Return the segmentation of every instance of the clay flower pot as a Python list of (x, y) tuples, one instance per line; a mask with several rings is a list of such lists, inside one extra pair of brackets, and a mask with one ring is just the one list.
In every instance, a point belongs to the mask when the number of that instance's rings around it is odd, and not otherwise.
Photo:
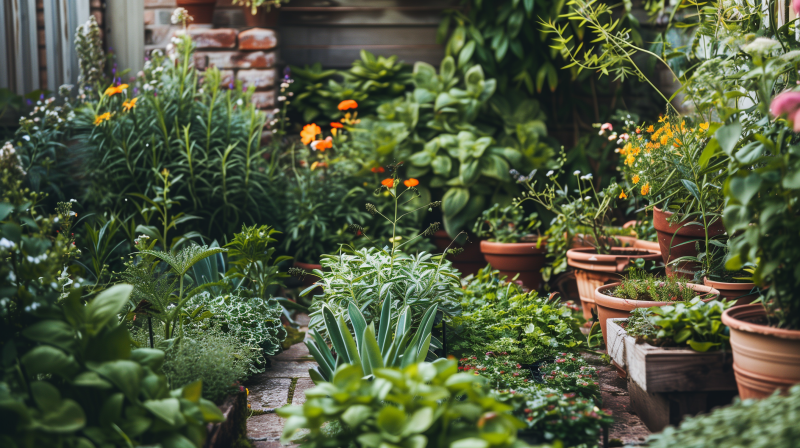
[(518, 280), (522, 281), (523, 285), (532, 290), (539, 290), (543, 285), (543, 277), (541, 271), (546, 264), (546, 240), (542, 240), (539, 248), (536, 241), (516, 243), (500, 243), (481, 240), (480, 249), (485, 259), (493, 268), (498, 270), (510, 280), (519, 273)]
[[(446, 259), (452, 262), (453, 267), (457, 269), (465, 276), (472, 274), (477, 274), (480, 269), (486, 266), (486, 262), (480, 248), (480, 244), (478, 244), (478, 238), (473, 235), (469, 235), (469, 242), (462, 245), (456, 242), (449, 248), (464, 248), (463, 252), (457, 255), (447, 255)], [(437, 249), (437, 253), (443, 253), (450, 244), (452, 240), (445, 230), (440, 230), (435, 233), (431, 239)]]
[(567, 253), (568, 266), (574, 267), (584, 318), (588, 320), (592, 318), (591, 310), (595, 308), (595, 290), (599, 287), (613, 281), (617, 281), (632, 260), (641, 258), (647, 261), (657, 261), (661, 259), (661, 254), (656, 251), (644, 249), (617, 247), (611, 247), (611, 254), (597, 254), (595, 248), (586, 248), (570, 249)]
[(800, 383), (800, 330), (791, 330), (775, 328), (763, 324), (766, 320), (766, 312), (762, 304), (752, 304), (730, 308), (723, 313), (721, 322), (730, 328), (730, 342), (733, 354), (733, 366), (739, 392), (740, 399), (768, 397), (777, 389), (786, 390), (793, 385)]
[[(693, 218), (674, 223), (668, 222), (673, 213), (654, 207), (653, 224), (658, 236), (658, 240), (663, 260), (667, 267), (667, 274), (675, 274), (687, 278), (693, 277), (692, 272), (698, 269), (699, 264), (695, 262), (680, 262), (677, 266), (667, 264), (671, 261), (686, 256), (698, 256), (696, 240), (705, 245), (706, 232), (704, 227), (697, 225), (686, 225), (686, 223), (694, 221), (700, 222)], [(708, 237), (711, 238), (725, 233), (725, 228), (720, 217), (708, 227)]]
[(245, 23), (247, 27), (276, 28), (279, 22), (280, 12), (279, 8), (271, 7), (269, 11), (262, 7), (259, 7), (256, 14), (252, 14), (252, 9), (250, 6), (242, 5), (241, 7), (244, 14)]
[(644, 240), (636, 239), (633, 244), (633, 248), (638, 248), (661, 252), (661, 250), (659, 242), (648, 241)]
[(704, 285), (717, 289), (720, 293), (720, 299), (725, 299), (731, 301), (735, 300), (736, 302), (735, 306), (744, 305), (748, 305), (760, 297), (759, 292), (756, 288), (754, 283), (733, 283), (714, 281), (704, 277), (703, 279)]
[[(607, 333), (606, 326), (608, 318), (626, 318), (630, 317), (630, 312), (637, 308), (644, 308), (657, 307), (675, 304), (676, 302), (661, 302), (642, 300), (631, 300), (614, 297), (609, 294), (612, 289), (622, 284), (619, 282), (599, 287), (595, 290), (595, 297), (598, 313), (598, 317), (602, 331), (604, 340), (607, 344)], [(686, 283), (684, 285), (701, 294), (707, 295), (702, 302), (708, 302), (719, 297), (719, 291), (708, 286)]]
[(176, 3), (178, 7), (182, 7), (186, 9), (188, 13), (193, 19), (190, 24), (200, 25), (211, 24), (213, 20), (214, 12), (216, 5), (216, 0), (177, 0)]

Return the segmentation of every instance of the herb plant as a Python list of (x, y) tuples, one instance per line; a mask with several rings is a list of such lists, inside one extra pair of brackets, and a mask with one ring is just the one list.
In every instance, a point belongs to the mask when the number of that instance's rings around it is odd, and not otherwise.
[(629, 319), (626, 329), (626, 333), (652, 345), (661, 346), (682, 346), (687, 345), (696, 351), (703, 352), (722, 349), (726, 348), (729, 337), (726, 326), (721, 323), (721, 315), (727, 309), (733, 306), (736, 302), (712, 301), (705, 303), (699, 298), (695, 298), (687, 303), (679, 303), (662, 307), (654, 307), (638, 312), (642, 314), (634, 320)]
[(661, 277), (639, 270), (632, 270), (626, 277), (622, 279), (619, 285), (609, 292), (611, 296), (623, 299), (662, 302), (687, 302), (699, 295), (682, 280), (673, 276)]
[(498, 204), (494, 204), (493, 206), (483, 211), (483, 212), (476, 222), (473, 231), (479, 238), (487, 238), (491, 241), (502, 243), (514, 243), (519, 242), (521, 238), (528, 235), (537, 229), (541, 224), (536, 213), (531, 213), (527, 218), (523, 216), (523, 212), (519, 207), (511, 206), (502, 207)]

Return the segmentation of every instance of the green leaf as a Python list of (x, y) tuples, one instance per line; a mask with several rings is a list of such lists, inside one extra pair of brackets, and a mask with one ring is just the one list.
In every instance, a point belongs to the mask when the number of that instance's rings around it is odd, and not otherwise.
[(347, 351), (335, 317), (330, 308), (323, 304), (322, 311), (323, 317), (328, 334), (331, 341), (337, 354), (337, 365), (345, 359)]
[(458, 54), (464, 45), (466, 38), (466, 30), (464, 26), (458, 26), (454, 31), (449, 42), (448, 47), (448, 54), (454, 55)]
[(170, 425), (175, 425), (180, 417), (179, 418), (180, 410), (180, 401), (176, 398), (165, 398), (167, 399), (155, 400), (146, 400), (142, 405), (154, 415)]
[(460, 171), (459, 175), (462, 183), (465, 185), (469, 185), (476, 181), (480, 176), (481, 172), (479, 168), (480, 168), (480, 161), (477, 159), (471, 158), (460, 165)]
[(757, 194), (761, 186), (762, 180), (761, 176), (755, 173), (751, 173), (745, 177), (737, 176), (731, 177), (729, 183), (730, 193), (742, 204), (748, 204), (753, 197)]
[(458, 66), (462, 68), (469, 63), (474, 53), (476, 47), (476, 43), (474, 40), (468, 42), (464, 47), (459, 54), (458, 59)]
[(348, 408), (342, 415), (341, 419), (351, 427), (355, 427), (363, 422), (371, 416), (373, 411), (371, 407), (364, 405), (353, 405)]
[(701, 200), (700, 193), (699, 189), (695, 183), (689, 180), (685, 179), (681, 179), (681, 182), (684, 186), (689, 192), (693, 196), (699, 201)]
[(0, 221), (5, 220), (14, 208), (13, 204), (2, 202), (4, 203), (0, 203)]
[(155, 349), (145, 348), (141, 348), (132, 351), (130, 359), (144, 366), (148, 367), (154, 371), (159, 371), (163, 365), (165, 357), (164, 351)]
[(718, 142), (723, 151), (730, 156), (733, 154), (733, 150), (738, 142), (742, 131), (742, 125), (738, 120), (721, 127), (714, 133), (714, 137)]
[[(367, 326), (366, 321), (362, 313), (358, 309), (353, 302), (349, 302), (348, 307), (348, 313), (353, 326), (353, 330), (356, 336), (356, 340), (359, 348), (363, 342), (362, 339), (363, 333)], [(345, 329), (341, 329), (342, 333), (348, 332), (349, 334), (349, 330), (345, 325)]]
[(475, 437), (471, 437), (458, 440), (450, 444), (450, 448), (487, 448), (490, 446), (488, 441)]
[(433, 158), (429, 152), (425, 151), (421, 151), (414, 154), (409, 157), (409, 161), (412, 165), (420, 167), (425, 167), (430, 165)]
[[(364, 330), (364, 341), (365, 351), (368, 355), (370, 365), (373, 371), (378, 368), (384, 368), (384, 363), (376, 339), (374, 327), (372, 323)], [(362, 365), (368, 361), (366, 360), (362, 360)]]
[(23, 336), (35, 341), (56, 346), (70, 352), (74, 345), (76, 333), (74, 328), (65, 322), (60, 320), (42, 320), (26, 328), (22, 332)]
[(717, 153), (720, 148), (719, 142), (715, 139), (711, 139), (706, 146), (703, 151), (698, 161), (699, 165), (703, 168), (707, 167), (709, 162)]
[(87, 305), (86, 310), (87, 321), (93, 328), (93, 334), (100, 330), (112, 318), (118, 315), (122, 308), (127, 302), (133, 288), (131, 285), (118, 284), (111, 287), (102, 292), (93, 300)]
[(88, 363), (87, 366), (92, 370), (108, 380), (124, 393), (127, 399), (133, 402), (138, 402), (138, 397), (144, 372), (142, 368), (138, 363), (128, 360), (119, 360), (102, 363), (98, 365), (97, 363)]
[(394, 406), (388, 405), (382, 408), (378, 413), (376, 420), (376, 425), (379, 430), (394, 435), (400, 435), (405, 425), (407, 418), (406, 413)]
[(470, 198), (470, 194), (468, 188), (456, 187), (448, 189), (443, 198), (443, 211), (446, 216), (453, 216), (459, 213), (466, 205)]
[(47, 346), (39, 346), (34, 348), (21, 357), (21, 361), (24, 366), (28, 375), (49, 374), (55, 374), (60, 375), (66, 378), (70, 378), (80, 370), (80, 367), (72, 355), (68, 355), (55, 347)]
[(448, 176), (451, 170), (452, 166), (452, 161), (449, 156), (439, 154), (432, 160), (431, 165), (433, 169), (434, 174), (445, 176)]
[(706, 352), (715, 347), (721, 345), (720, 343), (706, 342), (697, 342), (690, 340), (686, 343), (694, 350), (698, 352)]

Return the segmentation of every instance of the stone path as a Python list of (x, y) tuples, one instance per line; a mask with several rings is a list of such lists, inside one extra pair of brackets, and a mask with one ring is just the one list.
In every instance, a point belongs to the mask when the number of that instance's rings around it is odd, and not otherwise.
[[(247, 421), (247, 435), (253, 442), (255, 448), (281, 448), (280, 440), (285, 420), (274, 413), (275, 409), (290, 404), (298, 405), (305, 402), (305, 391), (314, 386), (307, 369), (316, 366), (304, 343), (298, 343), (272, 359), (272, 366), (263, 373), (250, 378), (246, 384), (250, 391), (249, 402), (254, 413)], [(620, 377), (615, 368), (601, 360), (597, 355), (587, 355), (588, 360), (597, 367), (600, 378), (603, 407), (611, 410), (615, 420), (608, 437), (612, 442), (611, 446), (634, 445), (643, 445), (650, 432), (636, 415), (631, 412), (626, 380)], [(308, 316), (299, 316), (298, 320), (303, 326), (302, 330), (307, 332)], [(294, 448), (298, 445), (287, 445)]]

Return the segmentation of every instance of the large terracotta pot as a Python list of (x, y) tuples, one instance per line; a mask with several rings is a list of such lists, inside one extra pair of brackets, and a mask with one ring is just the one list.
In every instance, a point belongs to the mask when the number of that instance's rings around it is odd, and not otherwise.
[(252, 8), (249, 6), (242, 5), (242, 9), (244, 14), (245, 22), (248, 27), (272, 28), (276, 28), (279, 22), (280, 10), (277, 8), (273, 7), (268, 11), (262, 7), (258, 8), (256, 15), (252, 14)]
[(648, 241), (644, 240), (636, 239), (633, 244), (633, 248), (638, 248), (651, 250), (661, 252), (660, 244), (656, 241)]
[(800, 383), (800, 330), (791, 330), (775, 328), (765, 325), (766, 312), (762, 304), (752, 304), (730, 308), (723, 313), (722, 322), (730, 328), (730, 342), (733, 354), (733, 366), (739, 392), (740, 398), (762, 398), (770, 395), (777, 389), (786, 390), (793, 385)]
[[(697, 256), (699, 252), (694, 242), (699, 241), (705, 245), (706, 231), (704, 227), (697, 225), (685, 225), (686, 223), (697, 220), (693, 218), (673, 223), (668, 222), (673, 213), (654, 208), (653, 224), (658, 236), (658, 241), (664, 262), (667, 266), (667, 274), (676, 275), (687, 278), (692, 278), (694, 271), (698, 269), (699, 264), (695, 262), (681, 262), (676, 265), (668, 265), (670, 261), (686, 256)], [(720, 217), (708, 227), (708, 238), (724, 234), (725, 228)]]
[(519, 273), (518, 280), (522, 281), (523, 285), (532, 290), (539, 290), (543, 285), (543, 277), (541, 271), (546, 264), (546, 240), (542, 240), (537, 248), (537, 242), (507, 243), (500, 243), (481, 240), (480, 249), (485, 259), (493, 268), (498, 270), (510, 280)]
[[(322, 270), (322, 265), (318, 264), (306, 263), (294, 260), (293, 265), (296, 267), (305, 270), (307, 274), (303, 277), (302, 282), (302, 291), (313, 285), (318, 281), (318, 277), (312, 273), (316, 269)], [(318, 295), (322, 293), (322, 288), (318, 287), (313, 290), (309, 295)]]
[(730, 301), (735, 300), (736, 302), (736, 306), (743, 305), (747, 305), (758, 299), (760, 296), (759, 292), (756, 288), (754, 283), (733, 283), (714, 281), (704, 277), (703, 281), (705, 285), (717, 289), (720, 293), (720, 299), (725, 299)]
[[(486, 266), (486, 262), (480, 248), (479, 239), (473, 235), (468, 235), (469, 239), (469, 243), (466, 242), (462, 245), (457, 242), (453, 243), (449, 248), (462, 248), (465, 250), (457, 255), (447, 255), (446, 259), (451, 261), (452, 265), (457, 269), (465, 276), (472, 274), (477, 274), (480, 269)], [(445, 230), (440, 230), (435, 233), (431, 239), (437, 249), (437, 253), (443, 253), (451, 242), (452, 240)], [(462, 236), (459, 240), (463, 240)]]
[[(630, 312), (637, 308), (644, 308), (657, 307), (675, 304), (677, 302), (659, 302), (643, 300), (631, 300), (614, 297), (608, 294), (609, 291), (620, 285), (620, 282), (598, 287), (595, 291), (595, 297), (598, 313), (598, 319), (600, 323), (604, 340), (607, 344), (606, 320), (610, 318), (626, 318), (630, 317)], [(683, 284), (697, 292), (708, 296), (702, 300), (707, 302), (717, 298), (720, 292), (708, 286), (687, 283)]]
[(588, 320), (592, 318), (591, 310), (595, 308), (595, 290), (599, 287), (611, 282), (619, 280), (621, 274), (627, 267), (632, 260), (642, 258), (647, 261), (657, 261), (661, 259), (661, 254), (656, 251), (644, 249), (617, 247), (611, 247), (611, 254), (597, 254), (594, 248), (584, 248), (570, 249), (567, 253), (568, 266), (574, 267), (584, 318)]
[(216, 5), (216, 0), (177, 0), (176, 3), (178, 7), (182, 7), (186, 9), (188, 13), (193, 19), (190, 24), (202, 25), (203, 24), (211, 24), (213, 20), (214, 12)]

